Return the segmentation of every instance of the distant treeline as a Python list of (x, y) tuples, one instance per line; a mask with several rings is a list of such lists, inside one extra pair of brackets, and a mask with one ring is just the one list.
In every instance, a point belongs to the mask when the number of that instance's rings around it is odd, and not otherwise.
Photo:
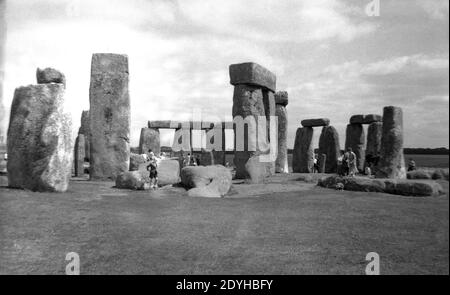
[[(450, 149), (441, 147), (442, 148), (404, 148), (404, 154), (418, 154), (437, 155), (449, 155), (449, 150)], [(166, 146), (162, 146), (161, 149), (162, 152), (169, 152), (171, 151), (171, 147)], [(134, 152), (137, 153), (139, 148), (135, 147), (130, 149)], [(227, 149), (226, 154), (233, 154), (233, 151)], [(288, 154), (292, 154), (293, 150), (294, 149), (288, 149)], [(316, 154), (318, 151), (318, 149), (315, 149)]]
[(404, 148), (404, 154), (418, 154), (437, 155), (449, 155), (449, 149), (441, 147), (442, 148)]

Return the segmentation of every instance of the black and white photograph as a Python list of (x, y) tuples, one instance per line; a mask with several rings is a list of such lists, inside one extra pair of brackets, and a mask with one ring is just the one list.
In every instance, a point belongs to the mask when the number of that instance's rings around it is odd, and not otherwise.
[(282, 284), (282, 276), (319, 275), (449, 275), (449, 0), (45, 0), (0, 0), (0, 275), (169, 275), (162, 294), (239, 294), (245, 290), (257, 294), (273, 294)]

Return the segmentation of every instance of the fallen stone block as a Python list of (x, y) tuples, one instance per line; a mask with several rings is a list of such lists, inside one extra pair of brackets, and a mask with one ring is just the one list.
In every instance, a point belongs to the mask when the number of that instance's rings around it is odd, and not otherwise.
[(181, 179), (184, 186), (189, 189), (188, 195), (202, 197), (223, 197), (228, 193), (231, 187), (232, 179), (231, 171), (226, 167), (219, 165), (212, 166), (192, 166), (184, 167), (181, 171)]
[(147, 163), (146, 162), (146, 158), (145, 160), (144, 155), (140, 154), (130, 153), (130, 162), (129, 171), (138, 171), (141, 164)]
[(159, 164), (157, 169), (158, 173), (158, 182), (159, 186), (173, 185), (174, 184), (180, 183), (181, 179), (180, 178), (180, 165), (178, 160), (161, 160)]
[(380, 192), (398, 195), (423, 197), (428, 196), (437, 196), (444, 193), (442, 186), (437, 182), (430, 180), (416, 180), (394, 179), (386, 179), (355, 177), (330, 176), (319, 179), (318, 184), (319, 186), (327, 188), (335, 188), (337, 183), (342, 183), (344, 186), (344, 190), (368, 192)]
[(116, 188), (128, 189), (137, 190), (143, 190), (148, 189), (150, 188), (149, 179), (140, 171), (128, 171), (126, 172), (120, 173), (116, 178), (115, 182), (116, 186)]

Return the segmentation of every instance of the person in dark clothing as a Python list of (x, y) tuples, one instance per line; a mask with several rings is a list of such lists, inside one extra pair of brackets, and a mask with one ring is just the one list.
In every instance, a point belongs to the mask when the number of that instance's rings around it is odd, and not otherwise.
[(415, 161), (411, 158), (409, 160), (408, 167), (408, 171), (415, 171), (416, 169), (416, 165)]
[(150, 152), (149, 155), (150, 161), (149, 159), (149, 164), (147, 167), (148, 172), (149, 170), (150, 186), (151, 188), (155, 188), (156, 189), (158, 185), (158, 180), (157, 163), (155, 155), (154, 156), (153, 152)]

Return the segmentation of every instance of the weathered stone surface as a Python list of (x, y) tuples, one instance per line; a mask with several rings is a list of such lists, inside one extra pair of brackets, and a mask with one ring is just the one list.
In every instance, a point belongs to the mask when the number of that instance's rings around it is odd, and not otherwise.
[(407, 174), (407, 179), (425, 179), (444, 180), (449, 180), (449, 170), (447, 167), (446, 169), (440, 168), (434, 169), (426, 168), (422, 168), (424, 169), (420, 169), (412, 171), (408, 171)]
[(84, 110), (83, 112), (82, 110), (81, 120), (81, 124), (79, 129), (78, 134), (83, 134), (85, 138), (85, 157), (88, 161), (90, 157), (90, 121), (89, 110)]
[(413, 171), (408, 171), (407, 174), (407, 179), (432, 179), (432, 174), (428, 171), (420, 170), (417, 170)]
[(127, 56), (115, 54), (93, 54), (91, 68), (90, 101), (90, 130), (91, 134), (90, 147), (90, 179), (113, 179), (122, 172), (128, 171), (130, 150), (129, 144), (130, 132), (130, 102), (128, 90), (128, 61)]
[(326, 169), (326, 165), (327, 155), (325, 154), (319, 154), (318, 161), (318, 172), (321, 173), (325, 173)]
[[(202, 150), (199, 156), (200, 156), (200, 165), (205, 166), (214, 165), (214, 156), (212, 151), (207, 151), (203, 149)], [(220, 164), (222, 163), (217, 163)]]
[(325, 173), (336, 173), (338, 169), (337, 164), (337, 160), (340, 155), (340, 149), (339, 136), (337, 130), (332, 126), (327, 126), (322, 128), (322, 131), (319, 140), (319, 154), (325, 154), (326, 156), (325, 170), (320, 172)]
[(377, 122), (382, 122), (382, 117), (381, 115), (373, 114), (369, 114), (364, 116), (363, 124), (369, 124)]
[(149, 128), (142, 128), (141, 130), (139, 144), (139, 153), (142, 154), (147, 153), (150, 148), (153, 151), (155, 155), (159, 155), (161, 151), (160, 142), (160, 134), (159, 129)]
[(149, 181), (148, 177), (147, 177), (140, 171), (128, 171), (118, 174), (115, 181), (116, 188), (128, 189), (137, 190), (145, 190), (150, 188)]
[(367, 139), (366, 151), (366, 155), (370, 155), (375, 156), (379, 155), (381, 150), (381, 146), (382, 126), (383, 126), (382, 122), (373, 122), (368, 126)]
[(298, 128), (296, 134), (294, 147), (293, 154), (292, 164), (294, 173), (312, 173), (314, 165), (314, 150), (312, 142), (313, 134), (314, 131), (312, 127), (305, 127), (301, 128)]
[(327, 188), (335, 188), (336, 184), (340, 183), (344, 184), (344, 189), (352, 191), (375, 192), (382, 192), (390, 194), (409, 196), (435, 196), (443, 194), (444, 191), (441, 185), (434, 181), (417, 180), (385, 179), (377, 179), (353, 177), (328, 176), (319, 180), (318, 185)]
[(383, 123), (381, 143), (380, 160), (376, 169), (376, 177), (381, 178), (393, 178), (406, 179), (406, 173), (403, 149), (403, 115), (401, 107), (388, 106), (384, 108), (383, 115)]
[(215, 165), (213, 166), (192, 166), (184, 167), (181, 171), (181, 179), (184, 186), (191, 189), (187, 192), (189, 196), (202, 197), (222, 197), (226, 195), (231, 188), (232, 178), (231, 171), (225, 167), (220, 165)]
[(52, 68), (47, 68), (43, 69), (37, 68), (36, 73), (37, 83), (39, 84), (56, 83), (60, 83), (64, 85), (64, 88), (66, 85), (66, 80), (64, 74), (57, 70)]
[(83, 110), (82, 112), (80, 126), (78, 133), (80, 134), (84, 134), (86, 136), (84, 137), (89, 136), (90, 132), (90, 119), (89, 110)]
[(287, 106), (288, 102), (288, 92), (286, 91), (279, 91), (275, 93), (275, 103), (278, 105)]
[(357, 167), (360, 172), (364, 172), (365, 152), (364, 147), (366, 138), (363, 126), (360, 124), (347, 124), (346, 134), (345, 149), (351, 147), (356, 156), (356, 161)]
[(176, 184), (180, 182), (180, 165), (178, 161), (176, 160), (161, 160), (159, 164), (157, 169), (158, 173), (158, 184), (161, 186)]
[(301, 121), (301, 125), (304, 127), (315, 127), (328, 126), (330, 122), (331, 121), (327, 118), (318, 118), (316, 119), (309, 119), (303, 120)]
[(265, 179), (266, 179), (273, 174), (271, 162), (267, 162), (263, 159), (262, 155), (253, 155), (253, 156), (249, 158), (245, 165), (245, 168), (249, 176), (248, 180), (249, 180), (250, 183), (256, 184), (260, 183), (264, 183)]
[[(266, 152), (264, 149), (259, 149), (260, 151), (263, 150), (261, 154), (269, 155), (272, 147), (271, 142), (271, 136), (277, 136), (277, 128), (276, 107), (274, 93), (271, 91), (263, 90), (263, 99), (266, 118), (266, 135), (265, 142), (268, 144)], [(265, 164), (269, 166), (270, 175), (273, 175), (275, 173), (276, 159), (276, 151), (271, 154), (273, 154), (273, 160), (269, 163)], [(278, 150), (277, 149), (277, 142), (273, 141), (274, 150)], [(274, 128), (273, 132), (271, 134), (271, 128)], [(271, 120), (274, 121), (271, 126)], [(278, 138), (275, 139), (278, 141)]]
[(84, 169), (85, 149), (85, 137), (83, 134), (79, 134), (76, 139), (75, 143), (74, 160), (74, 164), (75, 176), (80, 177), (84, 175)]
[(140, 154), (130, 153), (130, 160), (129, 171), (135, 171), (139, 170), (140, 165), (146, 163), (146, 160), (142, 154)]
[[(237, 85), (234, 89), (232, 114), (234, 119), (237, 117), (241, 119), (241, 124), (235, 122), (235, 153), (234, 162), (236, 169), (236, 178), (241, 179), (248, 178), (249, 174), (246, 170), (245, 165), (250, 157), (258, 154), (258, 147), (257, 128), (259, 117), (264, 117), (266, 116), (263, 98), (263, 91), (258, 87), (246, 85)], [(250, 124), (244, 124), (247, 119)]]
[(277, 104), (276, 107), (276, 115), (278, 118), (278, 152), (276, 162), (275, 172), (280, 173), (289, 173), (288, 160), (287, 137), (288, 135), (288, 120), (287, 113), (285, 105)]
[(72, 123), (70, 117), (63, 111), (63, 102), (64, 88), (63, 84), (50, 83), (20, 87), (15, 90), (11, 111), (8, 133), (8, 160), (7, 164), (9, 187), (23, 188), (35, 191), (54, 191), (63, 192), (67, 189), (71, 172), (73, 157)]
[[(178, 159), (165, 159), (160, 161), (157, 167), (158, 177), (158, 185), (161, 186), (171, 185), (175, 184), (180, 183), (180, 165)], [(150, 162), (139, 163), (138, 171), (142, 174), (144, 178), (149, 180), (149, 171), (146, 169)]]
[(350, 124), (370, 124), (376, 122), (381, 122), (382, 120), (382, 116), (374, 114), (370, 114), (366, 115), (358, 114), (360, 115), (353, 115), (350, 119)]
[(230, 84), (235, 86), (241, 84), (253, 85), (259, 88), (265, 88), (275, 93), (276, 87), (276, 76), (272, 72), (256, 63), (248, 62), (247, 63), (233, 64), (229, 66)]

